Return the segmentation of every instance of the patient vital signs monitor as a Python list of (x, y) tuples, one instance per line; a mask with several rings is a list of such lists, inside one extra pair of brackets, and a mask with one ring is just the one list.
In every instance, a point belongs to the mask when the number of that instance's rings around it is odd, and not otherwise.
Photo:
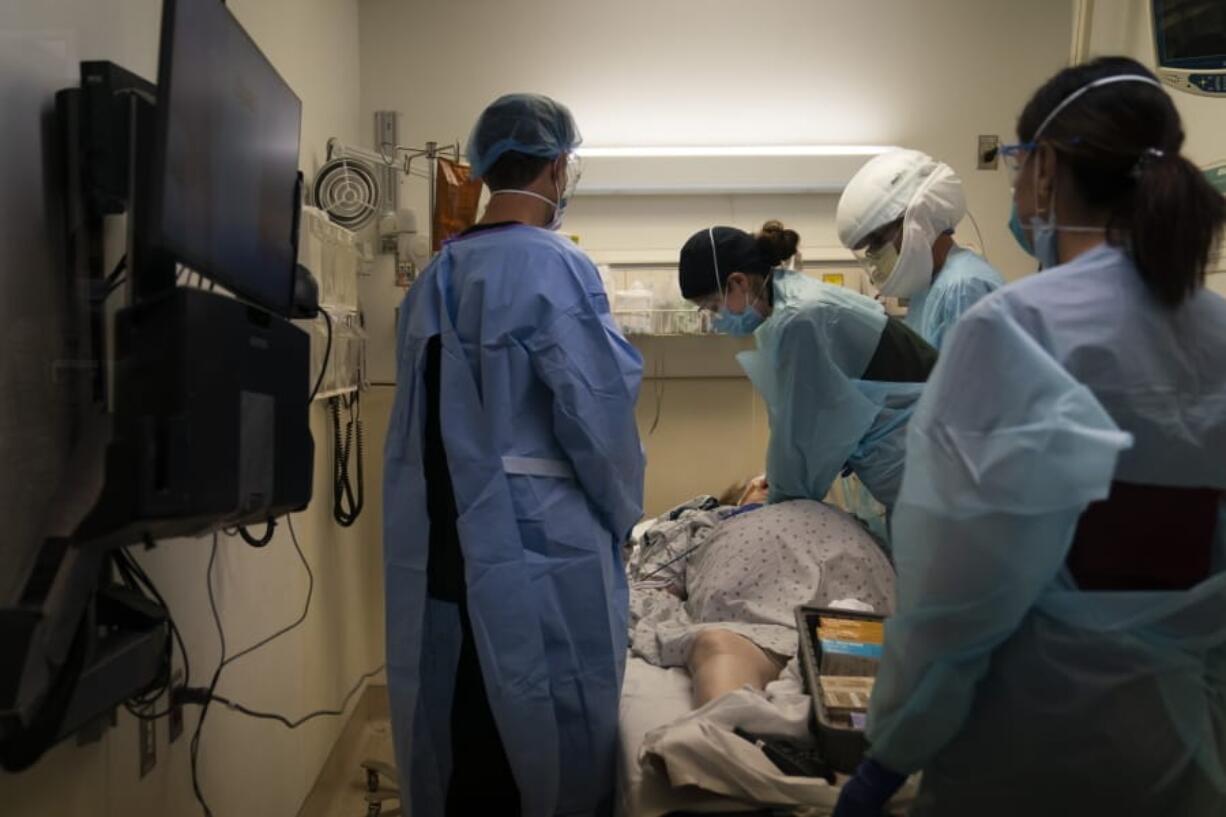
[(1153, 0), (1152, 15), (1158, 73), (1163, 82), (1174, 88), (1195, 94), (1226, 97), (1226, 3), (1221, 0)]

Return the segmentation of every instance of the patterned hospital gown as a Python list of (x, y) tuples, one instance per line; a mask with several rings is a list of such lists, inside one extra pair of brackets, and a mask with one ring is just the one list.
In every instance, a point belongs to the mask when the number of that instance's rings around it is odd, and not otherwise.
[(768, 506), (721, 521), (686, 559), (684, 600), (665, 589), (639, 585), (632, 588), (632, 646), (636, 653), (659, 666), (684, 666), (694, 633), (714, 625), (745, 636), (765, 650), (781, 657), (791, 657), (797, 652), (794, 607), (801, 604), (827, 606), (839, 600), (855, 599), (886, 615), (893, 609), (894, 572), (879, 545), (852, 516), (832, 507), (811, 500), (797, 500)]

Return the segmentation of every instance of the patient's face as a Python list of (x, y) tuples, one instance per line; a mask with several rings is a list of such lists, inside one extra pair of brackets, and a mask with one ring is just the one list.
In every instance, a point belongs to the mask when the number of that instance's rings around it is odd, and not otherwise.
[(751, 480), (738, 504), (741, 506), (752, 504), (764, 504), (767, 500), (769, 487), (765, 476), (761, 475)]

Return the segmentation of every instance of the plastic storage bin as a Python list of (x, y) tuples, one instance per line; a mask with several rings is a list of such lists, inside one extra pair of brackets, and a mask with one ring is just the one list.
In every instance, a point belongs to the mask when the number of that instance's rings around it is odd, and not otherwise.
[(884, 616), (851, 610), (820, 608), (803, 605), (794, 608), (798, 631), (799, 659), (806, 691), (812, 699), (811, 726), (822, 758), (834, 770), (849, 774), (854, 772), (868, 748), (868, 742), (863, 730), (831, 723), (821, 696), (818, 678), (822, 654), (815, 632), (819, 616), (831, 616), (848, 619), (883, 622)]
[(312, 272), (318, 283), (320, 304), (334, 310), (353, 311), (358, 308), (357, 278), (360, 256), (358, 244), (354, 233), (332, 222), (323, 211), (313, 207), (303, 206), (298, 257), (299, 262)]
[(710, 318), (681, 297), (676, 268), (646, 268), (638, 267), (619, 269), (605, 266), (600, 268), (601, 279), (607, 293), (614, 320), (625, 335), (648, 335), (661, 336), (706, 334), (710, 331)]
[(649, 334), (653, 332), (653, 292), (639, 281), (635, 281), (632, 288), (615, 292), (613, 309), (614, 315), (625, 334)]
[[(366, 388), (366, 333), (357, 312), (336, 312), (328, 309), (333, 325), (331, 348), (316, 399), (322, 399), (342, 393)], [(294, 322), (310, 336), (311, 352), (311, 374), (308, 389), (313, 387), (323, 365), (328, 347), (327, 329), (323, 318), (312, 320), (300, 320)]]

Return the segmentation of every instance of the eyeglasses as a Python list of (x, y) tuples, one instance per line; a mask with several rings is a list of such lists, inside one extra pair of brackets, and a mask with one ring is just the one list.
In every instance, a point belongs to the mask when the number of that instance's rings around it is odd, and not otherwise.
[[(721, 292), (714, 293), (691, 301), (698, 312), (708, 314), (712, 316), (718, 315), (724, 306), (728, 292), (726, 283)], [(753, 303), (764, 297), (769, 281), (761, 286), (755, 286), (751, 279), (745, 293), (749, 303)]]
[(1000, 154), (1004, 161), (1007, 169), (1015, 176), (1020, 172), (1028, 156), (1037, 146), (1035, 142), (1026, 142), (1014, 144), (1002, 145), (999, 150)]

